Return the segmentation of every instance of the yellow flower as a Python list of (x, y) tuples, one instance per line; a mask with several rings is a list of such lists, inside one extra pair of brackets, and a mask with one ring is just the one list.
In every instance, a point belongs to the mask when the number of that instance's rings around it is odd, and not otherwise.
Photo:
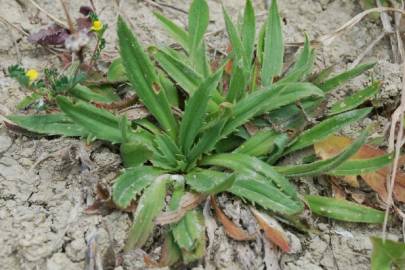
[(103, 29), (104, 25), (103, 27), (103, 23), (99, 20), (94, 20), (96, 21), (93, 21), (91, 29), (92, 31), (96, 31), (97, 32)]
[(39, 76), (39, 74), (37, 70), (33, 69), (29, 69), (26, 73), (26, 75), (29, 79), (31, 82), (36, 80)]

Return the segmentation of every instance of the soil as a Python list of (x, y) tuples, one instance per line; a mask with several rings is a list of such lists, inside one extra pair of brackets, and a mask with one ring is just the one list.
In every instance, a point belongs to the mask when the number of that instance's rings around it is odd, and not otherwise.
[[(30, 138), (9, 132), (2, 126), (0, 134), (0, 265), (3, 270), (32, 269), (90, 269), (102, 269), (96, 264), (93, 268), (90, 254), (96, 252), (96, 262), (102, 263), (105, 269), (146, 269), (141, 249), (122, 256), (121, 252), (131, 221), (131, 216), (127, 213), (117, 211), (89, 214), (84, 211), (94, 203), (97, 183), (104, 183), (108, 186), (122, 167), (120, 158), (113, 147), (98, 142), (88, 147), (83, 141), (65, 138)], [(381, 226), (374, 226), (342, 223), (308, 216), (308, 220), (315, 230), (307, 235), (288, 228), (293, 245), (291, 254), (282, 254), (260, 237), (251, 242), (238, 242), (229, 239), (220, 225), (211, 218), (207, 230), (209, 245), (205, 258), (193, 265), (193, 269), (282, 269), (286, 270), (351, 269), (370, 269), (371, 242), (368, 237), (380, 234)], [(332, 31), (361, 11), (358, 1), (348, 0), (282, 0), (279, 4), (284, 23), (284, 36), (287, 42), (303, 41), (304, 32), (313, 38)], [(26, 94), (15, 81), (5, 76), (4, 70), (10, 65), (20, 61), (25, 67), (42, 69), (58, 62), (57, 57), (43, 49), (30, 44), (23, 35), (8, 25), (1, 23), (0, 28), (0, 85), (0, 116), (16, 112), (15, 105)], [(378, 62), (374, 70), (357, 78), (334, 93), (331, 99), (339, 99), (369, 83), (372, 77), (383, 81), (382, 88), (375, 106), (393, 110), (398, 101), (401, 87), (400, 66), (392, 62), (392, 54), (388, 39), (383, 39), (362, 62)], [(382, 31), (379, 21), (366, 19), (338, 39), (331, 45), (317, 50), (316, 70), (334, 65), (336, 72), (347, 68)], [(158, 9), (184, 26), (188, 21), (184, 13), (166, 6), (151, 5), (149, 1), (122, 1), (121, 8), (144, 44), (167, 44), (172, 43), (151, 13)], [(50, 23), (49, 18), (32, 6), (28, 0), (0, 0), (0, 17), (28, 32), (33, 32)], [(246, 205), (235, 198), (223, 195), (218, 200), (227, 215), (235, 222), (251, 232), (256, 231), (257, 227)], [(211, 47), (225, 51), (227, 44), (220, 1), (210, 0), (210, 22), (208, 39)], [(106, 53), (109, 58), (117, 56), (115, 26), (118, 10), (113, 1), (94, 0), (95, 4), (103, 21), (109, 24)], [(371, 123), (375, 123), (375, 137), (384, 137), (384, 132), (389, 124), (389, 116), (376, 114), (344, 130), (344, 134), (355, 136), (362, 128)], [(313, 194), (330, 194), (330, 184), (325, 178), (303, 178), (295, 180), (300, 190)], [(38, 4), (59, 18), (64, 18), (59, 1), (37, 0)], [(224, 4), (235, 18), (242, 9), (244, 0), (226, 0)], [(190, 1), (165, 1), (160, 1), (187, 11)], [(262, 22), (266, 13), (263, 1), (256, 0), (254, 4)], [(401, 240), (401, 235), (399, 226), (389, 225), (390, 238)], [(70, 0), (71, 14), (77, 14), (78, 8), (83, 1)], [(154, 247), (150, 252), (159, 255), (159, 248)], [(365, 189), (361, 191), (372, 196), (370, 190)]]

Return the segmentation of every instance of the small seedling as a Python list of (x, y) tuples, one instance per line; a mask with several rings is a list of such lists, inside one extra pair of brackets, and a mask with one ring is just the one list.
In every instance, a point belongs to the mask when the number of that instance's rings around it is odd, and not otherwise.
[[(71, 33), (69, 29), (65, 29), (58, 25), (53, 25), (49, 27), (31, 35), (28, 40), (35, 44), (39, 44), (43, 46), (62, 46), (73, 51), (67, 51), (68, 55), (62, 55), (61, 57), (69, 58), (71, 52), (80, 52), (79, 62), (72, 59), (68, 59), (72, 62), (64, 72), (60, 72), (55, 68), (46, 68), (42, 71), (32, 69), (26, 70), (22, 67), (18, 65), (8, 67), (8, 73), (10, 77), (16, 79), (22, 87), (32, 93), (22, 100), (17, 106), (18, 109), (24, 109), (34, 104), (36, 109), (41, 110), (48, 109), (53, 110), (56, 104), (54, 98), (58, 95), (74, 96), (79, 99), (91, 102), (111, 103), (117, 100), (117, 95), (108, 89), (103, 92), (98, 91), (97, 87), (87, 87), (88, 83), (86, 81), (87, 75), (93, 76), (98, 70), (96, 65), (106, 44), (104, 35), (109, 26), (102, 23), (98, 16), (90, 7), (82, 6), (79, 12), (86, 17), (81, 17), (76, 20), (75, 30), (78, 33)], [(84, 47), (89, 45), (88, 41), (91, 37), (95, 37), (96, 43), (91, 55), (89, 64), (84, 63), (85, 55), (83, 55)], [(77, 38), (78, 34), (85, 37), (82, 45)]]

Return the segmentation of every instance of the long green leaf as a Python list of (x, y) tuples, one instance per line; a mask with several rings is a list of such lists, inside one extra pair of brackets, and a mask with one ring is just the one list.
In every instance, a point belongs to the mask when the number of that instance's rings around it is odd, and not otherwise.
[(308, 83), (288, 83), (271, 87), (267, 89), (257, 91), (240, 100), (235, 106), (233, 116), (226, 125), (222, 134), (225, 136), (231, 133), (238, 127), (249, 121), (253, 117), (259, 114), (271, 111), (300, 100), (307, 97), (313, 96), (318, 97), (323, 96), (323, 92), (318, 88), (312, 84)]
[(105, 110), (97, 108), (94, 106), (84, 102), (78, 102), (74, 104), (67, 99), (68, 98), (59, 95), (56, 99), (59, 107), (62, 111), (78, 125), (91, 134), (95, 136), (100, 139), (110, 141), (114, 143), (120, 143), (124, 142), (120, 128), (119, 121), (117, 117), (111, 113)]
[(299, 200), (293, 199), (289, 196), (284, 193), (278, 188), (261, 177), (252, 175), (253, 174), (245, 175), (239, 175), (229, 191), (239, 197), (244, 198), (254, 203), (258, 204), (262, 207), (273, 211), (279, 213), (286, 215), (294, 215), (300, 213), (303, 209), (303, 205)]
[(352, 79), (360, 75), (366, 71), (374, 67), (375, 63), (370, 63), (372, 64), (365, 64), (359, 65), (347, 71), (341, 73), (327, 80), (319, 85), (320, 88), (326, 93), (341, 85), (347, 81)]
[(58, 114), (36, 115), (11, 115), (7, 116), (7, 118), (22, 128), (35, 133), (50, 135), (60, 135), (70, 137), (70, 136), (74, 137), (78, 136), (83, 137), (89, 136), (89, 132), (87, 131), (79, 125), (75, 124), (69, 117), (62, 113), (56, 113)]
[[(232, 193), (253, 203), (258, 204), (262, 207), (282, 214), (291, 215), (297, 214), (303, 210), (303, 206), (300, 201), (293, 199), (279, 188), (259, 174), (254, 175), (250, 170), (246, 172), (237, 174), (235, 181), (227, 191)], [(187, 184), (196, 191), (205, 193), (224, 182), (231, 177), (231, 174), (210, 170), (200, 170), (191, 173), (186, 178)]]
[(277, 4), (277, 0), (273, 0), (269, 11), (269, 15), (266, 24), (264, 47), (263, 62), (261, 77), (263, 86), (268, 86), (272, 84), (274, 77), (280, 75), (282, 71), (283, 66), (284, 48), (283, 37), (281, 25), (281, 21), (278, 10)]
[(200, 46), (199, 46), (194, 54), (191, 59), (197, 71), (205, 77), (209, 76), (211, 73), (211, 67), (208, 58), (207, 54), (206, 45), (204, 41), (203, 40)]
[(312, 75), (310, 81), (315, 84), (318, 85), (319, 85), (325, 81), (333, 72), (334, 65), (327, 67)]
[(172, 36), (185, 50), (189, 50), (189, 37), (188, 33), (176, 24), (166, 17), (159, 13), (155, 12), (153, 13), (156, 17), (162, 24), (166, 29)]
[(386, 166), (392, 163), (393, 159), (391, 154), (381, 156), (377, 157), (368, 159), (360, 159), (348, 160), (343, 163), (335, 169), (328, 174), (337, 176), (356, 175), (360, 175), (366, 173), (373, 172)]
[(203, 79), (201, 75), (191, 67), (179, 59), (169, 54), (166, 50), (154, 47), (151, 47), (150, 50), (154, 55), (155, 59), (159, 62), (159, 64), (170, 77), (186, 91), (190, 95), (194, 93)]
[(247, 59), (245, 54), (245, 50), (243, 46), (241, 38), (238, 33), (237, 30), (225, 8), (223, 6), (223, 13), (226, 27), (234, 55), (237, 61), (242, 58), (244, 64), (247, 65), (250, 59)]
[(195, 191), (201, 193), (207, 193), (218, 185), (227, 180), (230, 175), (230, 174), (225, 173), (212, 170), (195, 170), (186, 175), (185, 179), (186, 179), (187, 186), (188, 185)]
[(245, 51), (245, 56), (248, 61), (251, 61), (253, 57), (255, 40), (256, 28), (256, 21), (255, 14), (252, 2), (251, 0), (246, 0), (246, 3), (244, 13), (242, 28), (241, 33), (241, 37)]
[(209, 11), (208, 6), (205, 0), (193, 0), (189, 12), (188, 20), (189, 36), (190, 40), (189, 41), (190, 54), (195, 53), (197, 49), (201, 46), (205, 32), (208, 26), (209, 22)]
[(311, 49), (310, 44), (308, 37), (309, 36), (305, 36), (305, 41), (304, 46), (300, 53), (296, 62), (289, 72), (280, 80), (276, 83), (296, 82), (299, 81), (309, 74), (312, 70), (315, 58), (315, 54), (313, 49)]
[(260, 29), (258, 37), (257, 48), (257, 61), (260, 65), (261, 66), (263, 65), (264, 49), (265, 38), (266, 28), (266, 24), (263, 24), (261, 28)]
[(232, 73), (230, 81), (230, 83), (228, 91), (226, 98), (227, 101), (232, 102), (238, 101), (244, 94), (245, 88), (247, 82), (245, 77), (244, 68), (242, 67), (243, 63), (242, 60), (240, 60), (236, 62), (234, 60), (233, 64)]
[(92, 90), (90, 88), (80, 84), (78, 84), (71, 88), (69, 89), (69, 93), (73, 96), (84, 101), (89, 101), (87, 102), (95, 101), (93, 102), (111, 103), (118, 100), (120, 98), (112, 93), (109, 95), (102, 94)]
[(179, 165), (178, 160), (182, 160), (184, 156), (182, 155), (181, 151), (178, 146), (173, 139), (172, 139), (166, 134), (159, 134), (155, 139), (156, 146), (156, 150), (153, 157), (152, 162), (155, 166), (167, 169), (176, 170), (180, 164)]
[(119, 16), (118, 23), (118, 34), (121, 58), (126, 69), (127, 76), (134, 87), (141, 100), (162, 126), (174, 139), (177, 129), (177, 124), (164, 91), (162, 91), (159, 79), (150, 60), (134, 35), (122, 18)]
[(290, 176), (313, 176), (328, 172), (335, 169), (357, 152), (360, 148), (365, 142), (368, 134), (367, 130), (364, 130), (356, 140), (348, 147), (342, 152), (338, 155), (330, 159), (317, 161), (312, 163), (299, 165), (282, 166), (274, 167), (277, 172), (283, 175)]
[(221, 113), (221, 118), (211, 127), (206, 130), (206, 131), (202, 133), (200, 140), (194, 145), (189, 154), (187, 157), (189, 161), (189, 163), (192, 163), (202, 155), (203, 153), (208, 152), (213, 149), (220, 139), (221, 138), (221, 134), (225, 124), (226, 123), (228, 118), (228, 114), (226, 112), (222, 114)]
[(266, 130), (258, 132), (247, 140), (236, 149), (232, 152), (237, 153), (244, 154), (252, 156), (262, 156), (271, 153), (275, 149), (276, 145), (276, 141), (280, 136), (289, 138), (286, 134), (280, 134), (272, 130)]
[[(269, 99), (263, 100), (259, 106), (260, 110), (257, 112), (260, 114), (268, 112), (273, 111), (282, 107), (290, 104), (294, 104), (298, 101), (311, 97), (312, 98), (317, 98), (325, 96), (320, 89), (316, 86), (310, 83), (300, 82), (296, 83), (289, 83), (281, 84), (282, 89), (275, 95), (273, 100)], [(279, 85), (274, 87), (274, 89), (279, 89)]]
[(311, 49), (311, 47), (308, 35), (305, 35), (305, 39), (304, 46), (301, 51), (296, 62), (295, 63), (293, 67), (290, 71), (289, 73), (290, 73), (301, 68), (306, 66), (309, 63), (307, 62), (311, 62), (312, 58), (313, 49)]
[(197, 135), (200, 131), (203, 125), (203, 122), (205, 118), (208, 104), (210, 97), (212, 93), (216, 88), (222, 75), (222, 68), (214, 74), (206, 79), (200, 86), (187, 102), (183, 116), (183, 118), (180, 125), (179, 138), (180, 145), (182, 146), (183, 150), (187, 155), (191, 147), (194, 142)]
[(307, 195), (305, 198), (311, 211), (319, 215), (324, 216), (338, 220), (350, 222), (369, 223), (376, 223), (381, 224), (384, 220), (384, 212), (368, 207), (341, 199), (335, 199), (326, 197), (311, 195)]
[(159, 76), (161, 84), (162, 85), (168, 99), (170, 106), (178, 108), (179, 106), (179, 98), (177, 89), (174, 83), (168, 78), (163, 74), (161, 73)]
[(191, 61), (196, 70), (206, 78), (210, 73), (210, 66), (207, 59), (206, 48), (204, 40), (204, 35), (209, 23), (209, 9), (207, 4), (205, 0), (193, 0), (189, 12), (188, 20), (189, 40), (189, 53)]
[(386, 240), (376, 237), (371, 237), (371, 241), (373, 245), (373, 251), (371, 257), (371, 264), (372, 270), (391, 270), (394, 265), (400, 270), (405, 270), (405, 243), (402, 243), (386, 239)]
[(139, 193), (153, 182), (158, 176), (162, 174), (162, 171), (151, 167), (143, 166), (139, 166), (141, 167), (136, 167), (125, 170), (115, 181), (114, 186), (113, 184), (112, 198), (114, 202), (117, 206), (121, 208), (125, 208), (129, 206), (131, 202)]
[(329, 113), (331, 115), (336, 114), (347, 111), (353, 109), (357, 107), (372, 97), (378, 92), (380, 88), (380, 84), (379, 82), (375, 82), (370, 86), (367, 87), (359, 91), (358, 91), (352, 95), (347, 97), (341, 101), (334, 104), (330, 110)]
[(270, 182), (274, 183), (274, 185), (278, 187), (291, 198), (297, 198), (297, 194), (295, 189), (293, 185), (291, 185), (287, 178), (286, 178), (275, 171), (274, 168), (257, 158), (242, 154), (233, 153), (231, 154), (219, 154), (207, 157), (201, 162), (202, 165), (206, 165), (217, 166), (228, 168), (241, 173), (256, 175), (259, 174), (264, 177)]
[(235, 175), (232, 174), (230, 175), (208, 170), (197, 170), (199, 171), (194, 171), (186, 175), (186, 183), (191, 186), (192, 189), (200, 193), (209, 194), (214, 194), (225, 191), (230, 189), (234, 183), (236, 179)]
[(289, 138), (287, 134), (283, 133), (284, 134), (280, 134), (279, 136), (275, 138), (273, 143), (274, 143), (273, 151), (268, 155), (267, 163), (271, 165), (275, 164), (282, 156), (287, 145), (289, 140)]
[(136, 211), (134, 215), (134, 222), (130, 231), (128, 239), (125, 246), (125, 252), (133, 249), (142, 247), (148, 239), (153, 230), (154, 224), (153, 220), (161, 211), (164, 205), (164, 201), (166, 196), (166, 181), (167, 176), (163, 175), (157, 177), (148, 188), (147, 188), (139, 201)]
[(297, 104), (292, 104), (283, 107), (272, 112), (269, 116), (270, 122), (284, 130), (289, 130), (287, 129), (296, 130), (301, 130), (309, 124), (304, 112), (311, 117), (317, 117), (317, 113), (321, 112), (325, 104), (325, 100), (323, 97), (319, 98), (313, 98), (311, 97), (307, 99), (303, 99), (300, 103), (301, 108), (298, 107)]
[(289, 147), (285, 152), (288, 153), (299, 150), (318, 142), (346, 126), (356, 122), (363, 118), (371, 112), (371, 108), (364, 108), (362, 109), (354, 110), (331, 117), (321, 122), (310, 129), (302, 133), (293, 141), (291, 143)]

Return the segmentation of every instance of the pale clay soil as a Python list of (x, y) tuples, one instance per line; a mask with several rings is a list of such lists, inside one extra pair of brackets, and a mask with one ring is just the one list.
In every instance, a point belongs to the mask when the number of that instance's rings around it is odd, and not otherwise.
[[(85, 214), (83, 210), (94, 202), (96, 182), (110, 183), (122, 167), (119, 156), (109, 144), (98, 143), (88, 146), (76, 139), (54, 138), (30, 138), (10, 132), (1, 127), (0, 135), (0, 269), (7, 270), (30, 269), (67, 270), (86, 269), (86, 253), (90, 245), (96, 246), (100, 259), (104, 264), (104, 269), (144, 269), (141, 250), (124, 255), (120, 254), (131, 222), (130, 215), (117, 211), (91, 215)], [(370, 268), (371, 243), (368, 236), (379, 234), (382, 227), (341, 223), (319, 218), (310, 218), (311, 224), (319, 231), (305, 235), (292, 230), (293, 250), (291, 254), (279, 254), (260, 238), (250, 242), (236, 242), (227, 238), (221, 226), (211, 219), (209, 229), (210, 245), (204, 260), (193, 265), (194, 269), (273, 269), (296, 270), (345, 269), (365, 270)], [(302, 41), (304, 31), (314, 38), (333, 30), (362, 10), (355, 0), (280, 0), (279, 5), (284, 21), (284, 35), (287, 42)], [(16, 112), (15, 105), (26, 94), (15, 81), (5, 76), (4, 71), (8, 66), (17, 63), (16, 42), (22, 58), (22, 64), (26, 67), (41, 69), (58, 62), (55, 56), (28, 43), (24, 37), (4, 24), (0, 24), (0, 114), (5, 115)], [(362, 76), (336, 91), (332, 98), (338, 99), (370, 82), (370, 75), (383, 81), (383, 89), (379, 97), (379, 106), (387, 108), (395, 106), (401, 85), (400, 66), (392, 63), (392, 56), (388, 40), (383, 40), (363, 62), (378, 61), (377, 65), (371, 73)], [(382, 31), (380, 23), (367, 19), (327, 47), (317, 50), (317, 69), (334, 64), (337, 72), (346, 68)], [(167, 44), (172, 42), (151, 14), (156, 8), (141, 1), (125, 0), (122, 7), (134, 26), (143, 44)], [(28, 0), (0, 0), (0, 16), (30, 32), (35, 31), (49, 23), (49, 19), (30, 5)], [(225, 212), (236, 223), (253, 233), (257, 228), (247, 208), (241, 201), (222, 195), (219, 200)], [(109, 24), (107, 52), (112, 56), (116, 55), (115, 21), (117, 16), (117, 9), (111, 0), (95, 0), (101, 19)], [(327, 179), (321, 178), (294, 179), (301, 192), (317, 194), (330, 189)], [(343, 131), (346, 135), (356, 135), (359, 130), (372, 122), (376, 124), (380, 136), (388, 123), (385, 115), (375, 115)], [(213, 32), (224, 28), (219, 1), (210, 0), (211, 22), (208, 30)], [(57, 17), (63, 18), (62, 8), (56, 0), (37, 0), (40, 5)], [(224, 31), (209, 36), (210, 44), (222, 50), (226, 50), (226, 37)], [(236, 18), (243, 6), (243, 0), (225, 0), (224, 4)], [(165, 7), (163, 12), (183, 25), (187, 22), (186, 14)], [(401, 239), (400, 226), (389, 226), (389, 236), (394, 239)], [(190, 1), (165, 1), (186, 10)], [(148, 251), (153, 254), (159, 254), (160, 250), (151, 238)], [(70, 3), (73, 15), (83, 1), (73, 0)], [(265, 14), (263, 1), (255, 1), (258, 14)], [(87, 154), (90, 158), (90, 166), (85, 166), (79, 159)], [(369, 189), (363, 187), (362, 192), (374, 197)], [(160, 241), (158, 228), (155, 241)], [(273, 261), (278, 257), (280, 267)]]

